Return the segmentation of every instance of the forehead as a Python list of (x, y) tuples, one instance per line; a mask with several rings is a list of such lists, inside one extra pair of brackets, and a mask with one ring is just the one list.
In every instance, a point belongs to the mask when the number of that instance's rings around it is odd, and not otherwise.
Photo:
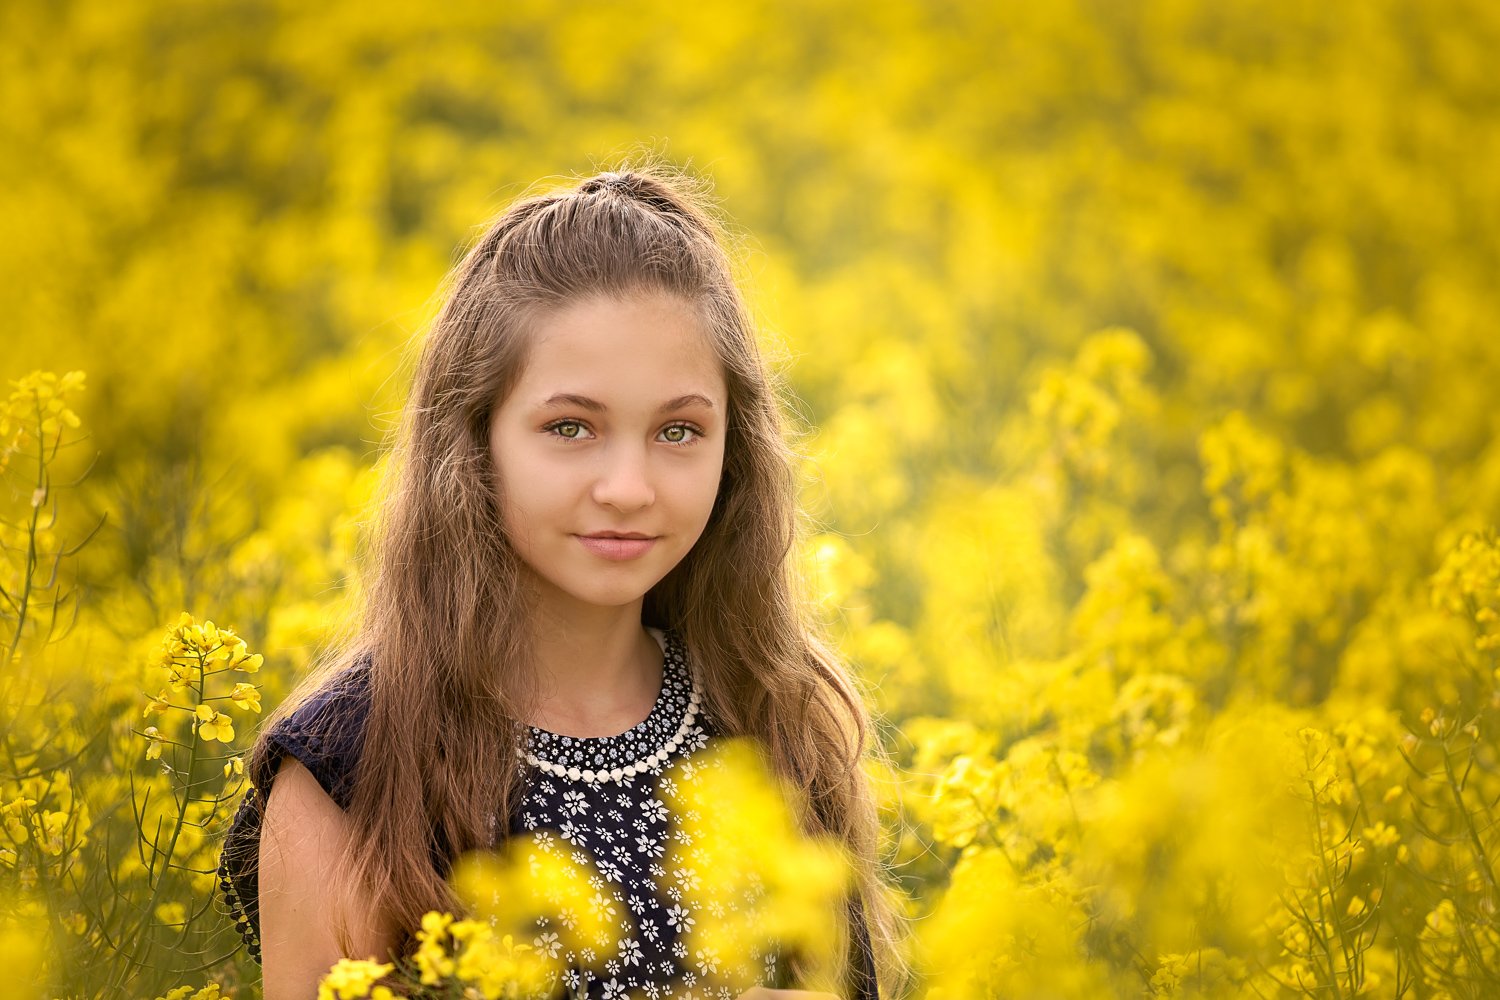
[(705, 325), (690, 301), (660, 293), (643, 293), (627, 297), (591, 296), (542, 313), (530, 322), (528, 355), (514, 394), (527, 405), (535, 405), (555, 392), (573, 392), (604, 400), (656, 399), (697, 391), (721, 402), (725, 390), (721, 368)]

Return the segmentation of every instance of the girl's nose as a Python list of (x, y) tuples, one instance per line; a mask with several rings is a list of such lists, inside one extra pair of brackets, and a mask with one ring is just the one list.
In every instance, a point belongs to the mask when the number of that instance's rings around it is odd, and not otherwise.
[(649, 505), (654, 501), (654, 489), (650, 481), (647, 455), (642, 447), (617, 444), (607, 450), (604, 466), (594, 486), (593, 495), (595, 502), (625, 511), (636, 510)]

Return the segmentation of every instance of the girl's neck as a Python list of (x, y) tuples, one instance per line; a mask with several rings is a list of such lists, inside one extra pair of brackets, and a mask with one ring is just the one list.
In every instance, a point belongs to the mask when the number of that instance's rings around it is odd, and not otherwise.
[(529, 723), (552, 733), (579, 738), (604, 737), (621, 734), (646, 719), (657, 699), (663, 682), (664, 657), (662, 647), (641, 624), (638, 613), (620, 616), (616, 620), (583, 625), (544, 620), (537, 625), (533, 662), (540, 673), (539, 699)]

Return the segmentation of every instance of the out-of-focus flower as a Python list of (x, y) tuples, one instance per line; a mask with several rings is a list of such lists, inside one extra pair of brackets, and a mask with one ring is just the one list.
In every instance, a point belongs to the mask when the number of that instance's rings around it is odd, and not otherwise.
[(147, 740), (146, 759), (151, 760), (160, 759), (162, 752), (162, 741), (157, 727), (149, 726), (143, 733)]
[(357, 960), (345, 958), (339, 960), (319, 982), (317, 1000), (353, 1000), (371, 996), (376, 983), (394, 969), (396, 965), (389, 963), (384, 964), (371, 960)]
[(1485, 652), (1500, 650), (1500, 631), (1495, 627), (1500, 618), (1500, 537), (1492, 530), (1466, 533), (1446, 555), (1440, 568), (1429, 578), (1431, 605), (1452, 617), (1467, 617), (1474, 628), (1476, 651)]
[(78, 428), (82, 422), (69, 405), (68, 397), (85, 389), (85, 372), (74, 370), (61, 376), (49, 371), (36, 371), (11, 382), (12, 390), (4, 405), (0, 407), (0, 473), (4, 472), (12, 455), (42, 443), (54, 444), (63, 427)]
[[(600, 907), (592, 904), (597, 891), (591, 883), (600, 877), (594, 867), (576, 860), (573, 854), (544, 849), (532, 833), (511, 837), (494, 852), (472, 852), (456, 862), (451, 880), (456, 892), (470, 905), (477, 918), (493, 928), (501, 938), (507, 934), (530, 939), (538, 918), (545, 917), (563, 929), (564, 947), (573, 950), (604, 947), (614, 926)], [(434, 934), (443, 932), (441, 918), (435, 917)], [(556, 919), (565, 912), (570, 918), (564, 922)]]
[[(561, 972), (556, 961), (529, 946), (517, 943), (512, 934), (498, 934), (489, 920), (455, 919), (452, 914), (429, 912), (423, 916), (422, 925), (416, 936), (418, 946), (413, 958), (423, 985), (458, 985), (464, 987), (463, 995), (524, 1000), (550, 996)], [(471, 868), (464, 876), (466, 881), (478, 877)]]
[(772, 946), (804, 956), (809, 980), (832, 976), (836, 964), (832, 953), (851, 872), (842, 852), (832, 841), (806, 835), (795, 820), (789, 797), (751, 741), (729, 738), (673, 765), (662, 785), (679, 827), (662, 864), (682, 893), (695, 901), (699, 921), (687, 931), (686, 944), (706, 982), (733, 981), (753, 970)]
[[(156, 1000), (221, 1000), (221, 986), (216, 983), (212, 983), (197, 989), (190, 985), (176, 987)], [(226, 995), (225, 1000), (229, 1000)]]

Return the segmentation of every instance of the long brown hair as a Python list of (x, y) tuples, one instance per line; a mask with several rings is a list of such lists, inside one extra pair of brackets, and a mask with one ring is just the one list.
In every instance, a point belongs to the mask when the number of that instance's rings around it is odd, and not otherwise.
[[(728, 230), (715, 217), (701, 181), (651, 162), (598, 173), (569, 190), (522, 197), (491, 222), (446, 280), (442, 306), (424, 342), (391, 457), (382, 507), (373, 526), (374, 571), (361, 621), (349, 627), (262, 731), (358, 656), (371, 654), (370, 710), (348, 814), (356, 832), (349, 861), (372, 902), (394, 918), (407, 948), (424, 911), (464, 909), (430, 858), (434, 849), (446, 859), (494, 845), (493, 817), (509, 817), (523, 780), (516, 739), (536, 695), (530, 657), (532, 606), (518, 557), (500, 529), (499, 484), (487, 446), (490, 415), (515, 384), (525, 363), (530, 319), (583, 295), (665, 291), (695, 307), (722, 366), (728, 390), (727, 436), (720, 489), (703, 534), (687, 556), (644, 597), (643, 623), (678, 630), (692, 656), (710, 710), (728, 734), (754, 737), (804, 803), (803, 827), (841, 841), (853, 866), (883, 978), (889, 983), (904, 972), (896, 944), (896, 917), (879, 871), (875, 797), (861, 765), (876, 755), (864, 695), (811, 615), (788, 557), (802, 528), (796, 501), (795, 457), (782, 416), (780, 377), (762, 360), (746, 305), (732, 276)], [(258, 740), (251, 764), (265, 751)]]

